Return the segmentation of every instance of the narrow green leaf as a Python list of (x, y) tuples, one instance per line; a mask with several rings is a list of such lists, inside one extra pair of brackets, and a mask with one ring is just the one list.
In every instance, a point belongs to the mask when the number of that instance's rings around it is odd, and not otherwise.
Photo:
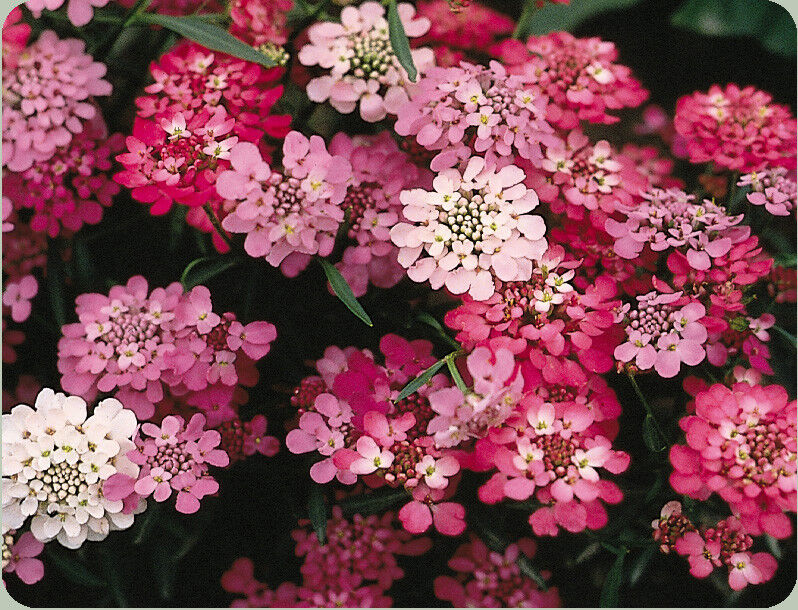
[[(477, 533), (487, 547), (498, 553), (503, 553), (509, 545), (509, 542), (501, 535), (492, 529), (483, 519), (479, 519), (474, 524), (477, 530)], [(539, 588), (543, 591), (547, 591), (547, 584), (538, 570), (534, 566), (528, 557), (520, 553), (517, 558), (516, 561), (522, 573), (536, 582)]]
[(397, 402), (416, 392), (421, 387), (428, 382), (447, 361), (445, 357), (435, 363), (406, 385), (400, 392), (394, 402)]
[(656, 546), (652, 545), (645, 548), (636, 559), (633, 563), (629, 571), (629, 582), (632, 587), (639, 581), (640, 577), (644, 574), (647, 567), (657, 550)]
[(623, 581), (623, 567), (626, 553), (622, 550), (618, 554), (606, 577), (600, 593), (600, 607), (609, 607), (613, 608), (619, 606), (620, 589)]
[(335, 294), (353, 314), (369, 326), (373, 326), (372, 321), (355, 297), (350, 287), (338, 270), (329, 262), (323, 259), (319, 259), (328, 280)]
[(769, 550), (774, 557), (778, 560), (782, 560), (783, 553), (780, 545), (778, 540), (771, 536), (766, 534), (764, 537)]
[(210, 256), (196, 259), (188, 264), (181, 275), (180, 281), (186, 291), (198, 285), (203, 284), (212, 278), (234, 267), (243, 261), (242, 257), (232, 256)]
[[(626, 8), (642, 1), (640, 0), (571, 0), (569, 4), (546, 4), (543, 8), (536, 10), (536, 5), (523, 13), (513, 37), (521, 38), (531, 35), (538, 35), (560, 30), (572, 31), (582, 23), (596, 15), (609, 11)], [(535, 4), (530, 0), (529, 4)]]
[(591, 542), (578, 556), (569, 563), (569, 565), (578, 565), (590, 559), (596, 555), (601, 549), (601, 545), (597, 542)]
[(324, 491), (321, 485), (313, 484), (311, 488), (308, 504), (308, 511), (312, 526), (317, 538), (322, 545), (326, 544), (326, 530), (328, 517)]
[(345, 515), (351, 515), (356, 514), (367, 515), (381, 513), (399, 503), (409, 499), (408, 493), (402, 488), (398, 489), (392, 489), (387, 492), (374, 491), (362, 496), (347, 498), (338, 504)]
[(137, 530), (133, 540), (133, 545), (140, 545), (147, 539), (157, 522), (161, 511), (161, 503), (153, 502), (149, 502), (146, 510), (143, 515), (135, 520)]
[(467, 391), (467, 387), (454, 361), (454, 358), (447, 357), (446, 361), (450, 374), (456, 385), (459, 390), (464, 393)]
[(143, 13), (135, 16), (132, 21), (135, 24), (154, 24), (159, 25), (198, 43), (210, 50), (225, 53), (232, 56), (268, 67), (274, 67), (274, 61), (261, 52), (239, 40), (217, 25), (200, 16), (192, 15), (180, 17), (149, 13)]
[(796, 336), (779, 326), (774, 325), (773, 329), (777, 331), (779, 335), (783, 338), (795, 349), (797, 343)]
[(662, 489), (664, 483), (662, 475), (658, 475), (650, 488), (648, 489), (644, 498), (644, 502), (647, 504), (653, 501)]
[(416, 319), (421, 322), (428, 325), (434, 329), (442, 333), (445, 332), (442, 326), (433, 316), (426, 312), (422, 312), (416, 316)]
[(74, 553), (68, 553), (53, 545), (46, 545), (46, 554), (49, 561), (63, 575), (65, 579), (79, 586), (93, 588), (104, 587), (106, 584), (103, 580), (94, 574), (81, 562), (77, 558)]
[(129, 606), (124, 590), (123, 581), (119, 572), (119, 566), (117, 561), (112, 557), (106, 545), (101, 552), (101, 566), (109, 590), (115, 602), (116, 607), (124, 608)]
[(402, 67), (406, 70), (411, 81), (415, 82), (418, 73), (413, 61), (408, 38), (405, 31), (398, 13), (396, 0), (389, 0), (387, 18), (389, 26), (389, 35), (390, 41), (393, 51)]
[(520, 553), (516, 560), (516, 561), (522, 573), (529, 578), (530, 578), (537, 584), (540, 589), (544, 591), (548, 588), (544, 578), (528, 557)]
[(642, 431), (644, 443), (649, 450), (659, 453), (665, 450), (667, 446), (659, 431), (655, 420), (652, 414), (648, 413), (645, 417), (643, 423)]

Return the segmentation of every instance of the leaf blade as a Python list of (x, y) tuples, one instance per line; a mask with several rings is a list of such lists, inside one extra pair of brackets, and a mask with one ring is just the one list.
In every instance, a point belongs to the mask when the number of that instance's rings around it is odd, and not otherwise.
[(387, 19), (389, 26), (389, 35), (391, 46), (399, 62), (407, 72), (409, 79), (413, 82), (417, 80), (418, 73), (413, 60), (408, 38), (398, 13), (397, 4), (396, 0), (390, 0), (388, 4), (388, 12)]
[(651, 413), (647, 413), (643, 422), (642, 433), (644, 442), (647, 448), (653, 452), (660, 453), (668, 447), (658, 430), (656, 421)]
[(619, 607), (620, 589), (623, 579), (623, 567), (626, 553), (623, 551), (618, 553), (606, 577), (600, 593), (600, 607)]
[(135, 16), (132, 23), (160, 25), (213, 51), (220, 52), (267, 67), (275, 67), (275, 62), (264, 54), (236, 38), (220, 27), (204, 18), (194, 15), (179, 17), (149, 13), (143, 13)]
[(338, 270), (330, 262), (323, 259), (319, 259), (328, 280), (335, 294), (351, 312), (368, 326), (373, 327), (373, 323), (354, 295), (349, 285)]
[(397, 397), (394, 402), (397, 402), (416, 392), (419, 388), (429, 381), (440, 368), (448, 361), (445, 357), (435, 363), (410, 382), (404, 386)]
[(242, 262), (242, 258), (234, 256), (210, 256), (195, 259), (188, 264), (181, 275), (180, 281), (186, 291), (194, 287), (204, 283), (208, 280), (232, 268)]
[(324, 492), (322, 486), (317, 484), (313, 484), (310, 491), (310, 495), (308, 503), (308, 513), (314, 531), (320, 544), (325, 546), (326, 542), (326, 531), (328, 518)]

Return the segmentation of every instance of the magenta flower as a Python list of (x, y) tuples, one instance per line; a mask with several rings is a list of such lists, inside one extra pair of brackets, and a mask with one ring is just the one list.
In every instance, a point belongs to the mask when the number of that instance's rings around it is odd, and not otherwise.
[(798, 205), (798, 196), (795, 170), (789, 171), (781, 166), (743, 175), (737, 185), (742, 186), (750, 186), (752, 190), (747, 195), (747, 199), (751, 204), (760, 206), (764, 205), (766, 210), (771, 214), (778, 216), (788, 216)]
[(682, 97), (677, 103), (674, 125), (678, 133), (685, 139), (690, 161), (694, 163), (712, 162), (722, 167), (744, 172), (760, 171), (769, 166), (779, 166), (794, 170), (796, 166), (796, 121), (788, 107), (773, 103), (770, 95), (751, 86), (740, 89), (736, 84), (729, 84), (724, 88), (714, 84), (706, 93), (698, 92)]
[[(93, 16), (93, 11), (95, 7), (99, 8), (105, 6), (109, 0), (68, 0), (67, 15), (70, 21), (74, 26), (83, 26), (89, 23)], [(40, 17), (43, 9), (50, 11), (54, 11), (60, 8), (64, 4), (65, 0), (26, 0), (25, 5), (37, 19)]]
[[(377, 2), (367, 1), (356, 7), (347, 5), (341, 12), (341, 23), (323, 22), (315, 24), (308, 30), (309, 42), (300, 49), (298, 59), (305, 66), (318, 66), (330, 73), (312, 79), (307, 86), (307, 94), (312, 101), (321, 103), (329, 100), (334, 108), (344, 114), (352, 113), (359, 104), (361, 117), (370, 123), (382, 120), (388, 113), (395, 114), (408, 102), (408, 92), (413, 86), (406, 72), (396, 57), (391, 46), (384, 7)], [(410, 39), (426, 34), (431, 22), (425, 17), (415, 18), (415, 6), (401, 2), (397, 8), (405, 32)], [(416, 68), (422, 75), (434, 62), (432, 50), (426, 48), (417, 48), (410, 51)]]
[(690, 574), (697, 578), (705, 578), (713, 571), (715, 567), (721, 565), (720, 555), (721, 549), (721, 543), (717, 540), (706, 542), (698, 532), (693, 531), (687, 533), (675, 543), (675, 549), (681, 555), (687, 555), (690, 566)]
[(389, 468), (393, 461), (394, 456), (390, 451), (382, 450), (372, 438), (368, 436), (364, 436), (359, 438), (356, 445), (357, 451), (360, 457), (352, 462), (348, 469), (356, 475), (363, 475), (370, 474), (381, 468)]
[(674, 470), (670, 478), (672, 486), (679, 492), (700, 499), (705, 499), (713, 492), (718, 493), (739, 517), (746, 531), (754, 535), (764, 532), (778, 538), (787, 537), (792, 530), (791, 520), (783, 513), (796, 511), (795, 432), (795, 401), (788, 402), (786, 391), (778, 386), (752, 386), (747, 383), (737, 383), (730, 389), (718, 383), (698, 393), (695, 402), (695, 414), (682, 419), (679, 424), (686, 434), (687, 445), (673, 445), (670, 456)]
[(595, 38), (576, 38), (568, 32), (558, 31), (540, 37), (530, 36), (525, 45), (511, 39), (501, 43), (493, 50), (508, 64), (510, 73), (522, 75), (541, 89), (543, 94), (551, 99), (546, 115), (548, 120), (562, 129), (575, 129), (581, 119), (593, 123), (616, 123), (619, 119), (608, 112), (624, 108), (638, 106), (648, 98), (648, 93), (632, 75), (629, 68), (617, 63), (618, 53), (614, 43)]

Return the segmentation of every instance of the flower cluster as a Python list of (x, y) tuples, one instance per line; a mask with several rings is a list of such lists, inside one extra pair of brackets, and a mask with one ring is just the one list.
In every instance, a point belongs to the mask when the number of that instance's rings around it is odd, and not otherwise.
[(494, 48), (494, 53), (507, 64), (511, 72), (524, 75), (530, 82), (535, 83), (552, 102), (547, 109), (546, 118), (553, 124), (563, 129), (573, 129), (579, 126), (579, 120), (585, 120), (592, 123), (616, 123), (619, 119), (607, 111), (638, 106), (647, 99), (648, 93), (632, 75), (629, 68), (617, 63), (618, 52), (614, 44), (597, 38), (577, 38), (566, 32), (553, 32), (544, 36), (529, 38), (525, 44), (512, 40), (502, 42)]
[(30, 585), (40, 581), (44, 575), (44, 563), (38, 557), (44, 549), (43, 543), (36, 539), (31, 532), (25, 532), (18, 536), (16, 530), (9, 530), (3, 534), (2, 549), (2, 573), (15, 573), (23, 583)]
[(232, 21), (230, 30), (233, 35), (256, 47), (269, 44), (282, 45), (287, 42), (287, 15), (294, 5), (294, 0), (233, 0), (230, 5), (230, 14)]
[(772, 96), (752, 86), (741, 88), (734, 84), (729, 84), (724, 88), (714, 84), (707, 93), (699, 92), (681, 98), (677, 104), (674, 125), (676, 130), (686, 141), (686, 146), (691, 162), (700, 163), (712, 162), (721, 167), (744, 172), (760, 171), (767, 166), (781, 166), (794, 170), (796, 165), (796, 134), (797, 124), (788, 107), (772, 103)]
[(418, 188), (401, 192), (405, 222), (400, 222), (391, 229), (391, 239), (400, 249), (398, 262), (408, 270), (408, 277), (415, 282), (429, 281), (434, 290), (444, 286), (454, 294), (468, 293), (474, 300), (486, 300), (494, 294), (494, 279), (509, 282), (530, 280), (532, 273), (531, 261), (546, 251), (545, 226), (543, 218), (529, 213), (538, 205), (537, 194), (523, 185), (524, 172), (518, 166), (508, 165), (500, 169), (487, 165), (483, 157), (470, 157), (462, 173), (454, 168), (442, 171), (433, 180), (433, 192)]
[(36, 41), (17, 56), (16, 65), (12, 70), (3, 70), (3, 164), (9, 171), (22, 172), (34, 165), (51, 159), (57, 151), (70, 144), (74, 135), (82, 132), (87, 121), (97, 116), (98, 110), (93, 98), (97, 96), (108, 96), (111, 92), (111, 84), (103, 79), (107, 66), (93, 60), (85, 51), (85, 42), (75, 39), (59, 39), (53, 31), (45, 30)]
[(113, 198), (120, 190), (118, 185), (110, 179), (106, 172), (111, 169), (111, 157), (123, 148), (122, 134), (109, 135), (101, 117), (96, 116), (84, 123), (82, 132), (74, 134), (68, 145), (59, 147), (49, 159), (37, 161), (34, 165), (22, 171), (4, 173), (2, 186), (17, 209), (31, 209), (33, 214), (29, 224), (33, 230), (47, 233), (51, 237), (78, 231), (85, 224), (96, 224), (100, 222), (104, 207), (110, 206)]
[(788, 400), (786, 391), (781, 386), (754, 386), (742, 381), (729, 388), (717, 383), (695, 396), (695, 414), (684, 417), (679, 424), (686, 434), (687, 445), (675, 445), (671, 448), (670, 457), (674, 470), (670, 478), (671, 484), (677, 492), (702, 500), (714, 492), (728, 503), (733, 513), (738, 515), (746, 531), (752, 535), (767, 533), (777, 538), (788, 537), (792, 531), (791, 519), (784, 512), (796, 512), (796, 402)]
[(229, 152), (230, 168), (220, 174), (216, 188), (219, 196), (230, 203), (230, 210), (221, 225), (232, 233), (246, 233), (245, 250), (251, 257), (264, 257), (269, 264), (280, 268), (287, 277), (294, 277), (306, 268), (313, 256), (326, 257), (332, 252), (337, 231), (345, 216), (341, 204), (345, 199), (352, 174), (351, 165), (345, 157), (330, 154), (320, 136), (313, 136), (309, 139), (298, 132), (290, 132), (286, 137), (283, 146), (283, 171), (273, 171), (253, 143), (240, 143)]
[(406, 274), (398, 259), (399, 249), (391, 242), (390, 231), (404, 217), (400, 193), (403, 189), (429, 183), (430, 174), (413, 164), (405, 153), (401, 152), (395, 142), (386, 131), (379, 136), (371, 137), (364, 136), (352, 138), (343, 133), (336, 134), (330, 144), (330, 154), (346, 159), (352, 167), (352, 177), (341, 205), (345, 213), (345, 222), (348, 228), (347, 236), (350, 242), (342, 253), (341, 260), (336, 266), (347, 281), (356, 297), (365, 294), (369, 284), (379, 288), (389, 288), (397, 284)]
[(556, 586), (542, 592), (533, 580), (522, 573), (517, 561), (521, 557), (531, 558), (535, 554), (536, 544), (530, 539), (524, 538), (506, 548), (503, 553), (492, 551), (479, 539), (472, 537), (471, 542), (460, 545), (449, 563), (449, 567), (457, 573), (455, 577), (449, 576), (438, 576), (434, 581), (435, 596), (441, 600), (450, 602), (453, 607), (512, 607), (541, 608), (560, 607), (560, 600)]
[[(384, 8), (379, 2), (367, 1), (356, 7), (347, 5), (341, 12), (341, 23), (323, 22), (312, 25), (308, 32), (309, 42), (300, 49), (298, 60), (305, 66), (317, 66), (330, 73), (312, 79), (307, 86), (308, 97), (315, 102), (329, 102), (335, 109), (344, 114), (352, 113), (359, 104), (360, 117), (369, 122), (381, 121), (388, 113), (395, 114), (408, 102), (408, 91), (413, 87), (408, 75), (397, 58), (392, 47)], [(405, 32), (409, 38), (416, 38), (426, 33), (431, 25), (426, 17), (415, 17), (415, 8), (409, 3), (401, 3), (396, 7)], [(414, 64), (423, 75), (434, 62), (432, 49), (421, 48), (411, 51)]]
[(354, 484), (359, 476), (364, 476), (373, 485), (404, 486), (414, 498), (400, 510), (399, 517), (406, 530), (419, 534), (433, 525), (443, 533), (456, 536), (465, 528), (463, 508), (458, 503), (440, 502), (454, 491), (455, 485), (448, 485), (460, 468), (456, 458), (437, 447), (427, 429), (435, 414), (431, 406), (431, 391), (450, 385), (443, 375), (436, 375), (414, 395), (397, 400), (401, 388), (436, 361), (431, 355), (431, 344), (425, 341), (408, 341), (395, 335), (385, 335), (380, 342), (380, 348), (385, 357), (385, 366), (377, 365), (371, 352), (353, 348), (341, 349), (330, 346), (316, 365), (321, 377), (306, 378), (296, 392), (292, 401), (299, 409), (298, 427), (288, 433), (285, 444), (292, 453), (318, 452), (323, 458), (312, 466), (310, 473), (316, 483), (326, 483), (336, 478), (343, 484)]
[(127, 458), (141, 468), (137, 476), (121, 473), (109, 478), (104, 491), (107, 498), (127, 501), (131, 498), (146, 498), (150, 496), (157, 502), (164, 502), (176, 493), (175, 507), (179, 512), (190, 514), (199, 511), (201, 498), (218, 492), (219, 484), (208, 472), (209, 466), (223, 467), (228, 465), (230, 461), (226, 452), (218, 447), (221, 442), (221, 434), (215, 430), (205, 430), (205, 417), (201, 414), (195, 414), (187, 424), (180, 416), (167, 416), (159, 426), (148, 422), (144, 423), (134, 440), (136, 446), (127, 452)]
[(760, 584), (771, 579), (777, 568), (777, 560), (769, 553), (761, 552), (753, 553), (749, 552), (754, 540), (746, 532), (738, 518), (732, 517), (719, 521), (701, 532), (682, 511), (681, 503), (673, 501), (663, 506), (660, 518), (653, 521), (654, 537), (661, 545), (661, 550), (666, 553), (674, 550), (680, 555), (687, 557), (690, 565), (690, 574), (697, 578), (704, 578), (710, 575), (716, 567), (724, 566), (728, 568), (728, 582), (731, 589), (738, 591), (750, 584)]
[(764, 205), (767, 212), (776, 216), (788, 216), (798, 205), (798, 190), (795, 170), (790, 171), (782, 167), (776, 167), (760, 172), (754, 172), (741, 176), (738, 186), (750, 187), (752, 191), (746, 194), (747, 199), (751, 204), (759, 206)]
[[(110, 0), (68, 0), (67, 11), (67, 15), (71, 23), (76, 26), (83, 26), (90, 22), (93, 16), (94, 8), (104, 7)], [(40, 17), (43, 10), (53, 11), (57, 10), (64, 4), (66, 0), (26, 0), (25, 5), (36, 18)]]
[(270, 457), (275, 455), (279, 449), (279, 441), (275, 436), (266, 436), (267, 420), (263, 415), (257, 415), (247, 422), (243, 422), (237, 417), (223, 422), (215, 429), (221, 434), (221, 440), (219, 446), (228, 456), (231, 464), (244, 459), (257, 453)]
[[(414, 539), (406, 532), (394, 526), (395, 516), (392, 512), (364, 517), (356, 513), (351, 519), (343, 518), (340, 507), (333, 507), (333, 517), (326, 522), (326, 544), (321, 544), (315, 532), (303, 527), (292, 532), (296, 545), (296, 556), (303, 557), (301, 586), (283, 582), (275, 591), (255, 579), (253, 562), (247, 558), (238, 558), (222, 577), (221, 586), (228, 592), (246, 596), (235, 601), (233, 606), (254, 607), (386, 607), (392, 601), (385, 594), (395, 581), (401, 579), (404, 573), (397, 563), (397, 556), (415, 556), (426, 552), (430, 545), (429, 539)], [(307, 527), (306, 521), (299, 524)]]
[(107, 399), (100, 402), (88, 418), (86, 401), (76, 396), (68, 396), (46, 388), (38, 394), (34, 407), (19, 405), (3, 416), (3, 529), (19, 530), (29, 517), (32, 535), (42, 543), (56, 539), (68, 548), (79, 548), (85, 540), (103, 540), (111, 530), (126, 529), (133, 524), (134, 512), (141, 512), (147, 504), (137, 499), (126, 501), (109, 497), (105, 490), (108, 480), (115, 476), (137, 476), (139, 468), (127, 455), (133, 447), (132, 439), (137, 427), (136, 416), (116, 399)]
[(147, 281), (142, 276), (135, 276), (124, 286), (114, 286), (107, 296), (99, 294), (83, 294), (76, 299), (76, 312), (81, 322), (64, 325), (59, 346), (59, 368), (62, 386), (68, 391), (90, 399), (99, 392), (116, 391), (116, 395), (144, 421), (155, 413), (155, 404), (163, 399), (165, 388), (177, 396), (212, 391), (217, 387), (228, 388), (231, 395), (235, 384), (254, 385), (258, 376), (252, 362), (265, 356), (276, 335), (274, 326), (266, 322), (252, 322), (244, 327), (231, 312), (220, 316), (213, 312), (209, 290), (199, 285), (186, 294), (178, 282), (149, 291)]
[(553, 128), (545, 119), (547, 99), (538, 86), (519, 76), (508, 74), (502, 64), (494, 61), (488, 67), (462, 62), (459, 66), (429, 69), (409, 101), (400, 108), (394, 130), (401, 136), (414, 136), (418, 144), (431, 151), (439, 151), (429, 166), (435, 171), (451, 167), (471, 156), (472, 151), (485, 156), (487, 161), (495, 162), (514, 153), (538, 166), (544, 156), (540, 145), (554, 143)]

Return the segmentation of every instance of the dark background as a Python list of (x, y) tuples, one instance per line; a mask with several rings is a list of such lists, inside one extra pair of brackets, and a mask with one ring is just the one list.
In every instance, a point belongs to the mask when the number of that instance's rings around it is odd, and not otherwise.
[[(310, 481), (303, 456), (293, 456), (283, 447), (275, 458), (256, 456), (217, 475), (222, 489), (218, 498), (204, 500), (200, 512), (191, 516), (176, 515), (171, 501), (162, 504), (143, 532), (142, 515), (131, 530), (113, 533), (101, 544), (87, 543), (77, 554), (50, 544), (45, 555), (46, 574), (42, 583), (26, 588), (13, 576), (5, 579), (14, 598), (29, 606), (131, 605), (136, 606), (227, 606), (233, 598), (220, 588), (219, 577), (239, 555), (255, 560), (257, 577), (273, 586), (297, 578), (299, 565), (289, 533), (305, 510)], [(279, 335), (271, 353), (261, 362), (261, 382), (242, 411), (243, 420), (258, 412), (268, 415), (271, 432), (283, 438), (283, 422), (290, 418), (289, 394), (293, 385), (310, 372), (302, 363), (317, 359), (328, 344), (376, 347), (380, 335), (396, 331), (410, 338), (431, 337), (429, 329), (412, 321), (411, 306), (429, 298), (424, 288), (406, 283), (390, 291), (372, 291), (360, 301), (376, 322), (372, 330), (361, 324), (325, 289), (322, 269), (312, 265), (299, 280), (288, 280), (261, 261), (252, 261), (210, 281), (215, 311), (234, 310), (242, 320), (267, 319), (277, 326)], [(795, 108), (796, 61), (766, 51), (750, 38), (709, 38), (670, 26), (670, 15), (681, 3), (677, 0), (647, 0), (628, 9), (595, 17), (577, 27), (576, 36), (597, 35), (617, 43), (621, 62), (631, 67), (656, 102), (671, 113), (678, 97), (717, 83), (752, 84), (772, 93), (776, 100)], [(189, 261), (210, 251), (207, 241), (188, 230), (174, 231), (181, 219), (149, 217), (146, 208), (122, 196), (99, 225), (80, 232), (73, 247), (73, 258), (80, 260), (80, 273), (69, 266), (60, 269), (63, 279), (62, 294), (36, 299), (44, 319), (51, 318), (48, 307), (64, 302), (68, 322), (73, 320), (72, 298), (83, 291), (102, 291), (140, 272), (155, 286), (176, 281)], [(656, 553), (635, 585), (621, 588), (622, 606), (771, 606), (786, 598), (795, 584), (795, 537), (780, 544), (785, 553), (775, 579), (732, 598), (709, 582), (690, 577), (686, 560)], [(642, 409), (625, 379), (611, 379), (624, 407), (618, 446), (633, 453), (632, 468), (620, 479), (633, 510), (622, 505), (610, 511), (608, 531), (599, 532), (601, 540), (612, 540), (614, 527), (632, 523), (642, 535), (669, 496), (667, 484), (654, 503), (641, 509), (634, 501), (667, 476), (667, 465), (648, 454), (639, 437)], [(552, 571), (551, 584), (559, 587), (564, 606), (596, 606), (602, 583), (614, 557), (588, 536), (563, 535), (540, 540), (535, 566)], [(433, 549), (421, 558), (401, 562), (408, 574), (390, 592), (396, 606), (440, 606), (432, 593), (432, 578), (447, 571), (445, 563), (462, 540), (435, 536)], [(46, 386), (59, 384), (54, 358), (57, 330), (51, 323), (35, 321), (27, 325), (28, 343), (20, 349), (20, 361), (4, 377), (4, 386), (13, 388), (19, 372), (35, 374)], [(642, 386), (648, 397), (669, 397), (653, 403), (659, 414), (674, 425), (685, 399), (677, 382), (657, 379)], [(531, 533), (524, 514), (479, 506), (468, 517), (494, 524), (509, 540)], [(131, 98), (108, 101), (104, 111), (115, 129), (128, 130), (130, 117), (117, 111)], [(795, 375), (794, 353), (775, 348), (791, 381)], [(514, 0), (487, 3), (517, 18), (522, 4)], [(460, 497), (473, 497), (479, 476), (462, 481)], [(440, 317), (450, 304), (426, 301), (422, 309)], [(628, 557), (628, 566), (642, 565), (641, 551), (635, 550)], [(135, 66), (111, 65), (111, 72), (135, 73)], [(98, 587), (86, 572), (115, 585)], [(788, 317), (794, 330), (794, 307), (779, 312)], [(438, 345), (437, 355), (444, 355), (446, 346)], [(59, 272), (59, 262), (52, 261), (53, 272)]]

